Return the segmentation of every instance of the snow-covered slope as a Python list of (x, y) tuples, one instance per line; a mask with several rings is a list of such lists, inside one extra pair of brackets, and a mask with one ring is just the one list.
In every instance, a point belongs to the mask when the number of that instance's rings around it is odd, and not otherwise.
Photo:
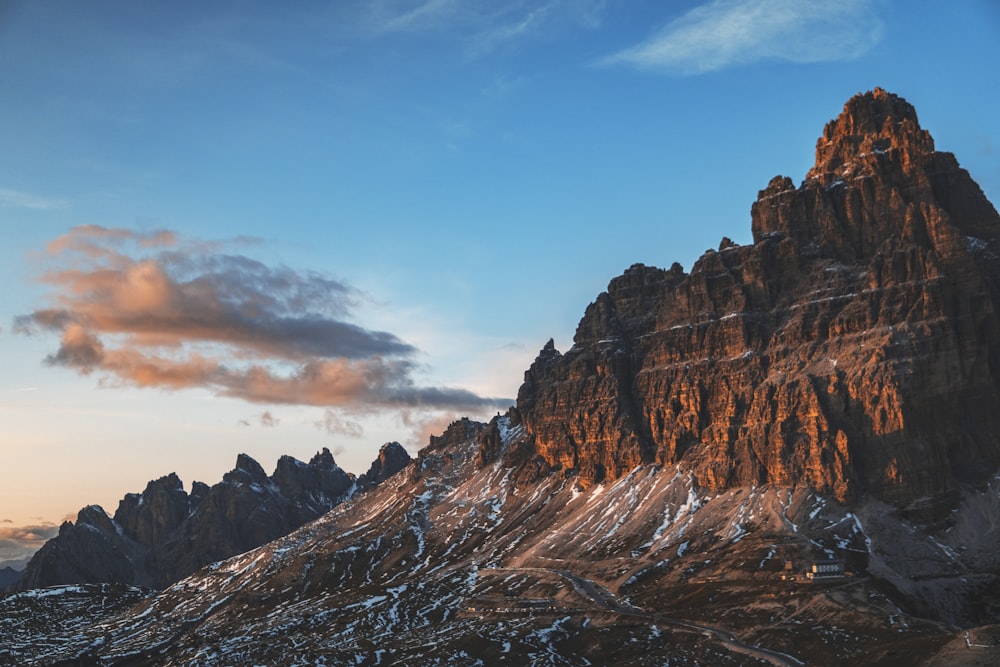
[[(954, 629), (906, 611), (918, 594), (902, 595), (889, 580), (928, 581), (919, 595), (962, 614), (963, 587), (986, 581), (952, 535), (968, 533), (961, 518), (934, 535), (901, 518), (882, 516), (880, 507), (845, 508), (802, 489), (764, 487), (705, 494), (679, 469), (643, 465), (611, 485), (580, 491), (572, 474), (557, 473), (531, 483), (515, 484), (516, 469), (504, 453), (523, 433), (499, 417), (502, 451), (494, 463), (482, 465), (482, 430), (460, 421), (409, 467), (373, 491), (348, 502), (288, 536), (210, 567), (128, 607), (92, 604), (76, 614), (88, 622), (47, 628), (44, 639), (0, 631), (11, 664), (46, 664), (90, 654), (101, 664), (449, 664), (843, 664), (861, 659), (912, 662), (930, 656), (956, 636)], [(64, 590), (0, 600), (0, 617), (10, 619), (40, 596), (49, 604), (67, 595)], [(849, 576), (811, 580), (804, 575), (816, 558), (841, 561)], [(955, 515), (965, 517), (996, 501), (996, 489), (977, 496)]]

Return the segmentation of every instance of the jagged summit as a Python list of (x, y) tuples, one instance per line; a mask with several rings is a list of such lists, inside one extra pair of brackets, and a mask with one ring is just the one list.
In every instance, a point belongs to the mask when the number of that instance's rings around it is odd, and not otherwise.
[(227, 482), (256, 483), (263, 483), (267, 481), (268, 477), (262, 466), (256, 460), (244, 453), (239, 453), (236, 465), (234, 469), (224, 475), (223, 480)]
[(358, 478), (358, 487), (364, 489), (374, 487), (398, 472), (408, 465), (410, 461), (409, 455), (399, 442), (390, 442), (383, 445), (380, 449), (377, 457), (372, 463), (368, 471)]
[(327, 447), (323, 447), (321, 451), (316, 453), (309, 461), (309, 465), (314, 466), (319, 468), (330, 469), (336, 466), (333, 456), (329, 449)]
[(911, 104), (878, 88), (849, 100), (841, 116), (827, 125), (817, 151), (817, 163), (797, 189), (789, 177), (775, 177), (752, 206), (753, 246), (726, 242), (699, 258), (688, 275), (677, 264), (668, 270), (636, 265), (614, 280), (588, 308), (577, 329), (573, 348), (562, 355), (548, 344), (525, 375), (517, 406), (542, 468), (576, 470), (584, 487), (623, 476), (640, 463), (679, 464), (693, 473), (699, 485), (719, 489), (763, 484), (802, 485), (844, 501), (868, 494), (900, 505), (949, 492), (962, 483), (982, 482), (1000, 466), (1000, 216), (952, 154), (935, 151), (932, 137), (920, 127)]
[(64, 522), (57, 537), (50, 541), (31, 559), (18, 585), (25, 589), (60, 584), (99, 583), (106, 582), (163, 587), (205, 565), (258, 546), (283, 535), (330, 510), (360, 490), (373, 488), (409, 463), (409, 456), (401, 446), (393, 442), (384, 446), (370, 473), (359, 480), (339, 467), (327, 447), (313, 456), (308, 464), (286, 455), (280, 458), (270, 478), (259, 463), (247, 454), (239, 453), (234, 469), (225, 474), (222, 481), (210, 487), (197, 481), (188, 495), (175, 472), (149, 482), (143, 492), (124, 495), (113, 518), (98, 506), (88, 506), (79, 512), (76, 523)]
[(752, 206), (752, 228), (755, 244), (773, 234), (786, 235), (811, 254), (823, 254), (850, 261), (873, 257), (888, 241), (901, 240), (932, 248), (945, 258), (960, 251), (966, 236), (992, 240), (1000, 236), (1000, 218), (984, 194), (951, 153), (937, 152), (931, 135), (920, 127), (915, 109), (906, 100), (879, 88), (849, 99), (839, 117), (826, 125), (816, 147), (816, 161), (797, 190), (789, 177), (774, 177)]
[(827, 123), (821, 137), (817, 142), (815, 164), (805, 178), (817, 180), (823, 185), (828, 185), (838, 178), (849, 177), (860, 161), (870, 156), (894, 159), (893, 152), (898, 153), (900, 163), (910, 165), (915, 158), (935, 152), (934, 142), (929, 133), (920, 127), (915, 108), (903, 98), (877, 87), (872, 91), (856, 95), (847, 102), (838, 118)]

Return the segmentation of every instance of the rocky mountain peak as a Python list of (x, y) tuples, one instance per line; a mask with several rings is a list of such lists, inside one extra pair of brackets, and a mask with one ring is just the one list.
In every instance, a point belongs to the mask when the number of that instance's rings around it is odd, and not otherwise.
[(91, 505), (81, 509), (78, 514), (77, 519), (77, 524), (87, 524), (101, 530), (106, 530), (112, 526), (112, 518), (105, 512), (103, 508), (97, 505)]
[(358, 479), (360, 488), (368, 488), (379, 484), (409, 465), (411, 458), (399, 442), (388, 442), (381, 447), (377, 458), (373, 461), (368, 471)]
[(268, 476), (260, 464), (251, 457), (244, 453), (240, 453), (237, 458), (236, 466), (233, 470), (225, 474), (223, 478), (223, 482), (238, 483), (255, 483), (259, 484), (268, 482)]
[[(318, 496), (325, 499), (322, 504), (333, 505), (348, 494), (354, 482), (354, 477), (338, 466), (328, 448), (324, 447), (321, 452), (317, 452), (307, 464), (287, 455), (280, 457), (274, 473), (270, 478), (286, 497), (295, 499), (301, 504), (308, 506), (313, 504), (311, 499)], [(321, 507), (317, 506), (312, 510), (320, 514)]]
[(887, 250), (886, 244), (909, 243), (937, 253), (943, 260), (963, 253), (967, 237), (990, 239), (1000, 237), (1000, 217), (980, 189), (951, 153), (937, 152), (930, 134), (920, 127), (914, 108), (903, 99), (878, 88), (850, 99), (839, 117), (827, 124), (817, 144), (816, 162), (798, 189), (787, 176), (776, 176), (759, 195), (751, 210), (753, 238), (756, 244), (769, 238), (789, 237), (808, 257), (825, 256), (844, 261), (867, 260)]
[(901, 97), (877, 87), (871, 91), (855, 95), (846, 103), (842, 112), (836, 119), (827, 123), (817, 144), (815, 166), (806, 174), (806, 179), (815, 179), (826, 185), (835, 180), (850, 175), (857, 170), (877, 166), (879, 159), (895, 160), (905, 167), (913, 163), (916, 157), (934, 152), (934, 143), (929, 133), (921, 128), (914, 107)]
[(317, 468), (330, 469), (337, 467), (332, 454), (327, 447), (323, 447), (321, 451), (316, 453), (309, 461), (309, 465)]
[(801, 485), (845, 501), (867, 494), (902, 505), (924, 496), (939, 496), (966, 482), (981, 483), (1000, 466), (1000, 369), (1000, 216), (952, 154), (935, 151), (931, 136), (920, 127), (911, 104), (878, 88), (850, 99), (841, 115), (826, 126), (817, 150), (817, 164), (798, 187), (786, 176), (774, 177), (751, 207), (754, 244), (742, 247), (726, 240), (697, 260), (688, 275), (678, 264), (667, 270), (636, 264), (623, 273), (587, 309), (577, 329), (573, 347), (561, 355), (549, 341), (527, 372), (516, 406), (536, 454), (529, 466), (575, 471), (583, 488), (620, 477), (643, 463), (681, 464), (705, 487), (720, 489), (771, 483)]

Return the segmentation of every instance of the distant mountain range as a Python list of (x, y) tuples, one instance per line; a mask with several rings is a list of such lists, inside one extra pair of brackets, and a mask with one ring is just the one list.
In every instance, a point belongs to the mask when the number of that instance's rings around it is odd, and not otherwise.
[(22, 576), (22, 570), (17, 570), (9, 566), (0, 567), (0, 591), (14, 583)]
[(33, 556), (15, 587), (22, 590), (65, 584), (92, 583), (115, 583), (156, 588), (162, 588), (208, 564), (248, 550), (282, 536), (317, 517), (356, 494), (373, 488), (409, 463), (410, 457), (399, 443), (385, 444), (368, 472), (356, 478), (339, 467), (326, 447), (306, 464), (286, 455), (280, 458), (273, 474), (269, 478), (259, 463), (244, 454), (239, 455), (235, 468), (213, 487), (195, 481), (189, 495), (175, 473), (150, 482), (142, 493), (127, 494), (112, 518), (99, 505), (82, 508), (75, 523), (68, 522)]
[(363, 494), (340, 491), (331, 459), (282, 466), (270, 478), (243, 458), (227, 477), (244, 529), (264, 541), (272, 516), (306, 516), (279, 471), (314, 469), (331, 510), (285, 535), (220, 562), (193, 546), (192, 508), (215, 506), (204, 488), (184, 497), (170, 477), (151, 484), (146, 499), (126, 497), (114, 520), (88, 507), (77, 522), (87, 533), (145, 535), (145, 576), (194, 549), (184, 568), (207, 564), (158, 592), (97, 583), (28, 590), (0, 599), (0, 660), (16, 664), (108, 664), (717, 665), (1000, 664), (1000, 216), (952, 155), (938, 151), (907, 101), (879, 89), (852, 97), (817, 142), (817, 161), (798, 188), (786, 177), (773, 178), (752, 207), (753, 245), (724, 242), (703, 255), (690, 271), (633, 265), (587, 308), (570, 349), (559, 353), (550, 340), (527, 371), (515, 407), (487, 424), (457, 420), (404, 467), (382, 466), (382, 483)]

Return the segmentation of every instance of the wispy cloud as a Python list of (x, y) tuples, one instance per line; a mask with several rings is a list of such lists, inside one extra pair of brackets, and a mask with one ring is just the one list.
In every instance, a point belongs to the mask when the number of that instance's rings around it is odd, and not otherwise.
[(437, 26), (448, 23), (454, 20), (464, 12), (463, 3), (452, 0), (422, 0), (416, 3), (412, 2), (393, 0), (371, 3), (370, 8), (374, 10), (377, 21), (377, 27), (386, 32), (407, 31)]
[(270, 411), (263, 411), (265, 412), (255, 415), (254, 417), (241, 419), (237, 422), (239, 426), (247, 427), (251, 427), (254, 422), (265, 428), (272, 428), (278, 426), (281, 422), (281, 420), (273, 415)]
[(352, 311), (367, 297), (345, 282), (316, 273), (269, 266), (243, 255), (224, 253), (226, 245), (184, 240), (168, 230), (146, 232), (81, 225), (47, 245), (48, 268), (40, 278), (53, 289), (48, 306), (14, 319), (16, 333), (58, 332), (61, 338), (59, 347), (45, 359), (48, 364), (98, 376), (102, 386), (158, 387), (163, 389), (208, 388), (218, 394), (258, 403), (328, 406), (362, 410), (385, 408), (441, 407), (473, 409), (510, 403), (507, 399), (484, 398), (461, 388), (421, 386), (414, 381), (416, 349), (393, 333), (368, 329), (350, 320)]
[(415, 413), (408, 411), (402, 411), (399, 416), (400, 424), (410, 430), (408, 441), (414, 443), (419, 447), (423, 447), (430, 443), (430, 437), (442, 434), (450, 424), (463, 416), (452, 411), (442, 411)]
[(39, 210), (52, 210), (69, 208), (69, 204), (66, 200), (40, 196), (17, 190), (6, 188), (0, 188), (0, 206), (7, 207), (21, 208)]
[(322, 420), (316, 421), (314, 425), (332, 435), (341, 435), (353, 438), (360, 438), (364, 432), (362, 425), (359, 423), (343, 416), (331, 409), (326, 409)]
[(883, 23), (879, 13), (877, 0), (842, 0), (838, 2), (804, 2), (800, 0), (714, 0), (691, 10), (668, 24), (650, 39), (606, 58), (602, 64), (622, 64), (683, 74), (697, 74), (761, 61), (774, 60), (802, 63), (841, 61), (857, 58), (869, 50), (882, 39)]
[(485, 55), (505, 45), (529, 37), (548, 34), (569, 27), (597, 28), (601, 23), (607, 0), (551, 0), (541, 3), (531, 0), (517, 0), (501, 3), (484, 0), (383, 0), (369, 4), (369, 24), (375, 32), (386, 33), (446, 32), (468, 42), (470, 55), (476, 56)]

